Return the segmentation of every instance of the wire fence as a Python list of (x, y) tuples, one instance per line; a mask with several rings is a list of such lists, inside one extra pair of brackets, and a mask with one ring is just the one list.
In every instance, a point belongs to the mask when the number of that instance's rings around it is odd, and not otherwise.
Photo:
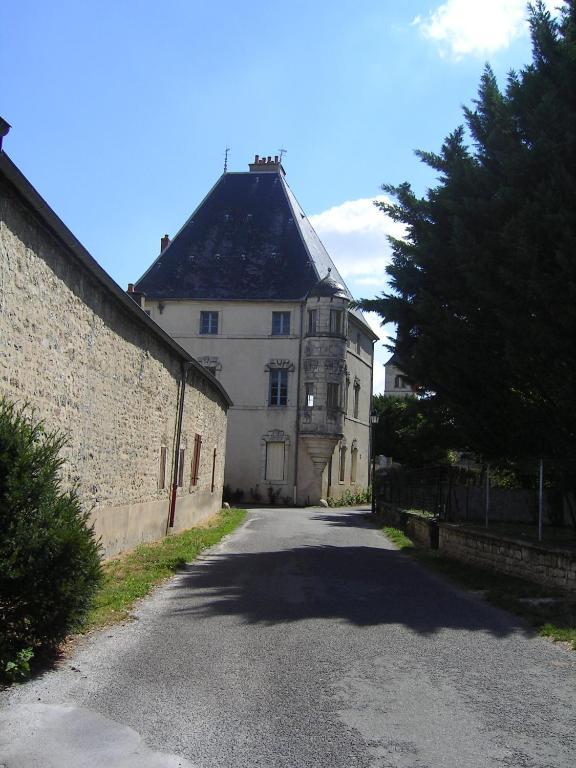
[[(539, 514), (539, 496), (537, 488), (505, 488), (492, 485), (486, 468), (472, 469), (457, 466), (440, 465), (416, 469), (400, 468), (388, 468), (378, 473), (376, 484), (378, 500), (407, 508), (426, 510), (441, 520), (453, 522), (487, 523), (491, 522), (532, 524), (537, 525)], [(554, 489), (545, 489), (543, 496), (543, 524), (561, 526), (573, 522), (566, 509), (566, 500)]]

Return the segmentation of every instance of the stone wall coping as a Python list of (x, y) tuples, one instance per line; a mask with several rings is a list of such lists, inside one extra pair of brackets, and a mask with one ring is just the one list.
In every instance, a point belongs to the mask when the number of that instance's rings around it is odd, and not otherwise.
[(558, 547), (551, 547), (525, 540), (520, 538), (498, 534), (488, 530), (482, 531), (462, 524), (443, 521), (438, 521), (439, 528), (445, 528), (455, 530), (472, 535), (478, 538), (515, 544), (535, 551), (544, 554), (568, 556), (576, 560), (576, 553), (573, 549)]
[(0, 153), (0, 173), (15, 189), (40, 219), (52, 232), (65, 247), (68, 252), (103, 286), (105, 290), (131, 314), (135, 322), (143, 325), (165, 345), (169, 347), (182, 361), (191, 365), (211, 386), (220, 396), (226, 407), (233, 406), (232, 400), (223, 386), (218, 380), (153, 321), (139, 306), (108, 274), (96, 261), (51, 208), (3, 150)]

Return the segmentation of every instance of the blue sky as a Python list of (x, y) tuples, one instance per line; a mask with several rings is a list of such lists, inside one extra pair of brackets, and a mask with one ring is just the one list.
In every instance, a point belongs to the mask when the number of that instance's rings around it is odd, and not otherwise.
[[(355, 296), (372, 296), (386, 289), (384, 269), (390, 255), (385, 234), (396, 230), (372, 205), (383, 183), (410, 181), (421, 194), (435, 179), (413, 154), (414, 148), (437, 150), (445, 136), (462, 122), (461, 106), (474, 98), (484, 62), (489, 60), (503, 86), (507, 72), (530, 62), (524, 0), (363, 0), (236, 2), (229, 0), (101, 0), (95, 3), (79, 0), (3, 0), (0, 12), (0, 113), (13, 127), (4, 144), (5, 150), (88, 250), (122, 287), (138, 278), (157, 255), (162, 234), (174, 235), (222, 172), (225, 146), (230, 147), (229, 170), (245, 170), (254, 154), (273, 155), (285, 147), (284, 165), (289, 183), (328, 248)], [(380, 363), (389, 356), (379, 342), (376, 355)], [(381, 365), (376, 366), (376, 392), (382, 388)]]

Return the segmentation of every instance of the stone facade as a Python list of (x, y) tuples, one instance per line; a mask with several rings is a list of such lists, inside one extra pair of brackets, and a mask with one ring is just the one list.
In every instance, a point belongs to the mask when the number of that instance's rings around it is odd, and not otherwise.
[[(3, 153), (0, 158), (0, 393), (19, 404), (29, 404), (50, 429), (62, 430), (68, 435), (63, 473), (66, 486), (77, 485), (83, 507), (89, 509), (106, 556), (161, 537), (167, 530), (183, 372), (186, 378), (179, 457), (183, 459), (173, 530), (181, 530), (221, 509), (227, 412), (230, 401), (221, 385), (153, 323), (96, 264)], [(196, 478), (192, 480), (194, 448), (200, 452)]]
[[(267, 502), (271, 492), (279, 503), (317, 503), (320, 497), (338, 498), (348, 489), (367, 488), (369, 481), (370, 433), (369, 421), (374, 343), (344, 305), (340, 307), (347, 316), (344, 332), (332, 338), (326, 329), (323, 337), (312, 337), (306, 328), (308, 302), (278, 302), (165, 300), (160, 303), (146, 300), (144, 306), (154, 320), (183, 347), (211, 369), (234, 401), (229, 413), (226, 471), (225, 481), (233, 491), (242, 489), (245, 499)], [(286, 370), (287, 396), (285, 406), (269, 405), (271, 373), (275, 370)], [(281, 478), (267, 478), (267, 453), (270, 443), (283, 443), (284, 468)], [(305, 440), (313, 434), (325, 441), (331, 429), (330, 445), (319, 474)], [(272, 335), (272, 315), (278, 311), (290, 313), (290, 334)], [(201, 312), (218, 312), (218, 334), (200, 334)], [(339, 384), (339, 401), (336, 407), (326, 410), (327, 383)], [(306, 383), (315, 383), (314, 406), (306, 406)]]
[(576, 553), (567, 550), (542, 547), (535, 544), (502, 537), (488, 532), (473, 531), (448, 523), (439, 523), (439, 549), (443, 554), (466, 563), (477, 565), (554, 588), (576, 593)]

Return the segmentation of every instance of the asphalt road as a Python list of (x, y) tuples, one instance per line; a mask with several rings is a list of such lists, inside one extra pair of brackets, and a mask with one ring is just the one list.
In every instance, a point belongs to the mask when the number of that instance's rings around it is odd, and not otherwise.
[(0, 768), (175, 768), (179, 766), (203, 768), (503, 768), (573, 768), (576, 764), (576, 654), (532, 636), (516, 619), (451, 586), (394, 550), (384, 537), (365, 523), (360, 510), (252, 510), (246, 524), (216, 549), (161, 588), (138, 608), (136, 621), (90, 636), (60, 669), (0, 696)]

